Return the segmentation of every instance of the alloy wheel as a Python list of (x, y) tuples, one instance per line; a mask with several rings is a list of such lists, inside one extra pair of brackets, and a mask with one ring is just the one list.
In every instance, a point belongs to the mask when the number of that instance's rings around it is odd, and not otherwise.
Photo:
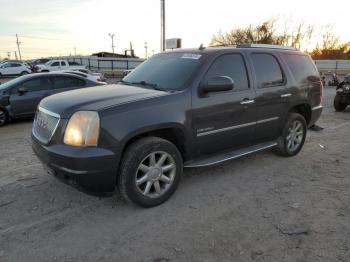
[(0, 110), (0, 126), (4, 125), (6, 121), (6, 115), (4, 111)]
[(292, 124), (290, 128), (289, 126), (288, 132), (286, 137), (287, 147), (290, 152), (294, 152), (297, 150), (298, 150), (302, 143), (304, 135), (304, 131), (302, 123), (298, 120), (295, 120)]
[(139, 165), (136, 173), (135, 180), (136, 186), (139, 192), (145, 196), (152, 198), (157, 198), (161, 196), (168, 191), (168, 190), (173, 184), (176, 173), (176, 166), (174, 158), (169, 154), (162, 151), (153, 152), (144, 158)]

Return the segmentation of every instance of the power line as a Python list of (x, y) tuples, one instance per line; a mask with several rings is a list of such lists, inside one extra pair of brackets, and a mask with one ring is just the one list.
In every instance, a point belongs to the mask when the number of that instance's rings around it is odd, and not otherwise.
[[(35, 39), (41, 40), (45, 40), (62, 41), (72, 41), (72, 40), (60, 38), (53, 38), (42, 36), (25, 35), (21, 35), (22, 38)], [(11, 34), (0, 34), (0, 36), (13, 37), (13, 35)]]

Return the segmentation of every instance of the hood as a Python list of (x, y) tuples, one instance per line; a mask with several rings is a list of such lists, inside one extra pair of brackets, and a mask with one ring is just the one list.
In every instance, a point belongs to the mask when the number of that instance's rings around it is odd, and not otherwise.
[(104, 85), (102, 86), (90, 87), (61, 93), (50, 96), (42, 100), (40, 104), (41, 107), (55, 113), (60, 115), (63, 118), (69, 118), (74, 112), (83, 110), (94, 111), (99, 111), (103, 109), (135, 101), (166, 95), (168, 94), (167, 92), (127, 85)]

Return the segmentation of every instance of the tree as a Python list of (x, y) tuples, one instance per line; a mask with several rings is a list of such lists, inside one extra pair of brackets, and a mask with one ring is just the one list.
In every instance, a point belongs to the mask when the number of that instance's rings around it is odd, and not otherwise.
[(314, 27), (310, 25), (305, 28), (303, 23), (298, 24), (292, 32), (289, 32), (290, 25), (286, 22), (284, 26), (284, 33), (277, 33), (277, 29), (279, 26), (277, 19), (272, 18), (256, 25), (252, 25), (252, 24), (245, 28), (237, 28), (230, 31), (231, 32), (224, 33), (220, 31), (212, 37), (211, 41), (211, 45), (216, 46), (227, 46), (231, 45), (252, 43), (259, 44), (267, 44), (288, 45), (297, 48), (301, 48), (302, 42), (308, 41), (313, 37)]

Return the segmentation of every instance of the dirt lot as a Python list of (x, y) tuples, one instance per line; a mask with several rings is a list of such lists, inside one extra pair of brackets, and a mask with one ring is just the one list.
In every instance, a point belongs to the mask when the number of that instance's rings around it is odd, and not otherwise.
[(31, 150), (30, 141), (31, 122), (18, 122), (0, 129), (0, 262), (37, 261), (149, 261), (153, 262), (170, 261), (277, 261), (317, 262), (350, 261), (350, 107), (345, 113), (335, 113), (331, 106), (335, 88), (325, 88), (325, 112), (318, 123), (326, 129), (320, 132), (310, 131), (303, 151), (295, 158), (281, 158), (268, 151), (259, 153), (213, 167), (197, 169), (186, 169), (179, 189), (169, 201), (158, 207), (150, 209), (142, 209), (124, 202), (118, 194), (109, 198), (100, 198), (89, 196), (63, 184), (45, 173)]

